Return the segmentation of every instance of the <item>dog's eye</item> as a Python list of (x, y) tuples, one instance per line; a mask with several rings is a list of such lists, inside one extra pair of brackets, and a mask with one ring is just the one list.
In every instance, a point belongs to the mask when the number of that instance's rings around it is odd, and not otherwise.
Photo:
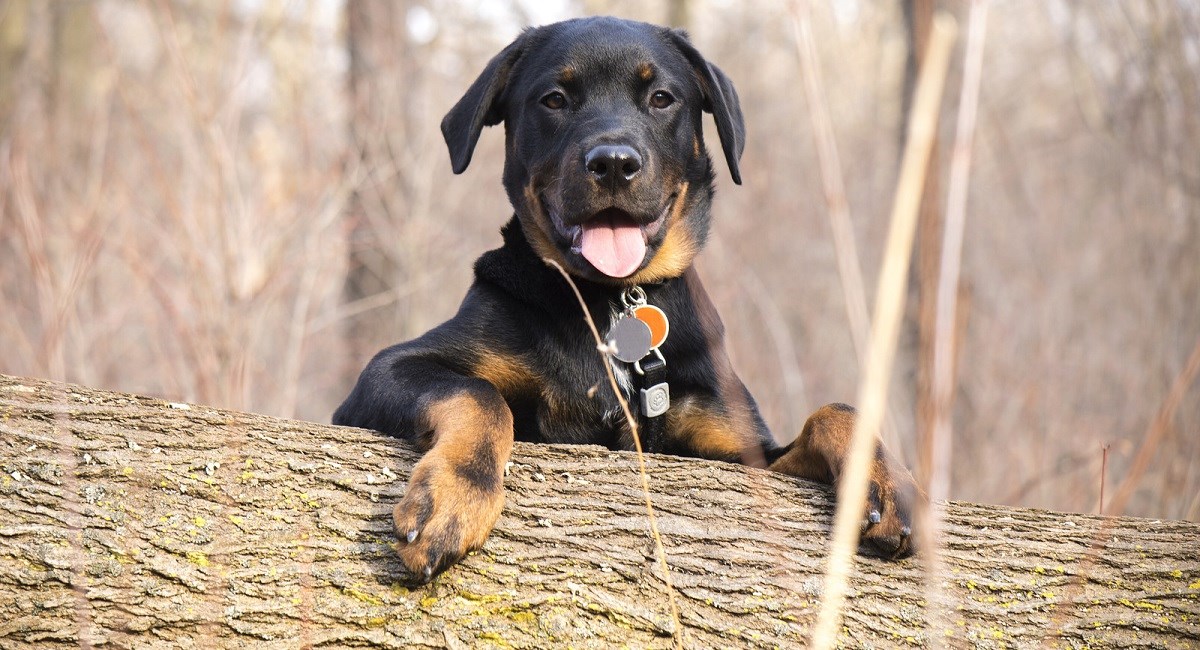
[(564, 95), (560, 92), (555, 91), (544, 96), (540, 101), (545, 106), (553, 110), (560, 110), (566, 107), (567, 101)]
[(660, 91), (654, 92), (650, 99), (650, 105), (657, 109), (664, 109), (674, 103), (674, 99), (672, 95), (665, 91)]

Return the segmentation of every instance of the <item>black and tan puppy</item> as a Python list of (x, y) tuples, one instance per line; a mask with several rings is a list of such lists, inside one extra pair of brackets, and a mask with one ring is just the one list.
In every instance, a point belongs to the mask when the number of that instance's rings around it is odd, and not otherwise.
[[(426, 453), (413, 469), (406, 495), (393, 512), (403, 563), (419, 578), (428, 579), (483, 543), (503, 508), (502, 476), (514, 440), (559, 443), (592, 443), (628, 451), (635, 443), (607, 382), (603, 363), (611, 363), (644, 426), (643, 440), (650, 449), (673, 454), (748, 463), (830, 484), (839, 474), (853, 425), (853, 409), (836, 403), (816, 411), (792, 445), (778, 447), (725, 354), (723, 326), (691, 265), (708, 235), (714, 173), (702, 136), (703, 113), (713, 114), (729, 171), (737, 184), (745, 131), (738, 97), (728, 78), (699, 54), (681, 31), (610, 18), (585, 18), (527, 30), (490, 63), (441, 123), (455, 173), (466, 170), (483, 126), (505, 123), (506, 153), (503, 182), (517, 215), (502, 229), (503, 245), (476, 260), (474, 282), (455, 317), (419, 338), (383, 350), (369, 363), (333, 422), (374, 429), (415, 441)], [(863, 535), (902, 555), (908, 553), (914, 481), (880, 446), (875, 460)], [(615, 328), (628, 314), (629, 301), (658, 307), (669, 321), (669, 332), (653, 331), (655, 348), (634, 363), (600, 356), (567, 282), (542, 259), (554, 260), (572, 274), (601, 329)], [(668, 400), (651, 406), (638, 399), (643, 359), (655, 367), (656, 383), (669, 387), (669, 407), (661, 416), (649, 417)]]

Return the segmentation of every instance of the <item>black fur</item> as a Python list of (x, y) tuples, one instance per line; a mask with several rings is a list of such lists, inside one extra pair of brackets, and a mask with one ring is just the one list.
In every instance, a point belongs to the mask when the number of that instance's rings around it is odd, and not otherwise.
[[(646, 212), (640, 206), (650, 204), (656, 213), (663, 203), (663, 179), (686, 180), (690, 185), (683, 227), (701, 247), (708, 233), (713, 174), (711, 161), (703, 147), (702, 112), (713, 113), (732, 174), (740, 181), (737, 162), (745, 142), (741, 110), (731, 82), (692, 47), (680, 31), (610, 18), (586, 18), (527, 30), (493, 59), (441, 123), (455, 173), (465, 170), (483, 127), (504, 121), (509, 148), (503, 180), (518, 213), (502, 230), (503, 246), (483, 255), (475, 264), (476, 279), (455, 317), (419, 338), (381, 351), (367, 366), (354, 389), (332, 418), (338, 424), (366, 427), (409, 438), (428, 432), (420, 413), (433, 401), (462, 391), (488, 392), (471, 373), (480, 352), (509, 356), (535, 371), (542, 385), (502, 395), (512, 412), (516, 440), (603, 444), (615, 449), (632, 449), (632, 441), (607, 384), (605, 371), (570, 287), (530, 246), (527, 229), (539, 227), (524, 205), (523, 189), (538, 172), (568, 178), (563, 219), (573, 223), (587, 218), (606, 200), (628, 207), (629, 213)], [(644, 286), (649, 302), (668, 313), (672, 331), (663, 348), (674, 402), (691, 399), (721, 415), (730, 399), (747, 404), (764, 454), (776, 457), (775, 445), (748, 392), (730, 369), (723, 348), (723, 327), (693, 273)], [(571, 164), (590, 143), (604, 141), (633, 142), (648, 152), (647, 180), (623, 196), (607, 196), (588, 187), (581, 169), (572, 177)], [(594, 319), (605, 330), (622, 288), (564, 250)], [(565, 90), (579, 106), (569, 115), (555, 115), (537, 102), (548, 89), (561, 87), (555, 74), (566, 67), (577, 74)], [(637, 99), (652, 88), (668, 88), (677, 100), (665, 118), (639, 109)], [(634, 63), (653, 64), (656, 79), (649, 86), (637, 77)], [(668, 438), (666, 451), (691, 456), (694, 451)], [(652, 259), (668, 228), (662, 228), (647, 257)], [(701, 144), (700, 156), (694, 155), (694, 139)]]
[[(481, 543), (501, 510), (502, 470), (513, 440), (554, 443), (589, 443), (627, 450), (634, 448), (631, 431), (609, 386), (605, 366), (569, 284), (542, 260), (559, 262), (572, 275), (597, 326), (607, 333), (624, 289), (637, 285), (670, 319), (670, 335), (662, 346), (672, 401), (658, 446), (667, 453), (760, 464), (798, 476), (831, 482), (841, 462), (836, 456), (850, 438), (849, 407), (840, 403), (815, 413), (796, 442), (783, 449), (776, 444), (724, 350), (724, 327), (690, 263), (707, 239), (715, 173), (703, 141), (703, 114), (712, 113), (730, 174), (738, 184), (745, 132), (737, 94), (727, 77), (698, 53), (681, 31), (609, 18), (586, 18), (527, 30), (494, 58), (441, 123), (455, 173), (466, 170), (484, 126), (504, 123), (506, 145), (503, 184), (516, 213), (502, 230), (503, 244), (476, 260), (474, 282), (454, 317), (415, 340), (388, 347), (373, 358), (332, 420), (337, 424), (372, 428), (435, 448), (413, 470), (418, 477), (394, 512), (402, 559), (419, 580), (426, 580)], [(891, 466), (879, 446), (869, 503), (881, 516), (863, 535), (870, 539), (900, 536), (897, 555), (910, 552), (912, 478)], [(624, 272), (637, 260), (630, 254), (616, 266), (603, 260), (595, 267), (584, 254), (583, 233), (611, 233), (615, 252), (618, 233), (640, 232), (646, 251), (637, 268), (622, 278), (608, 275)], [(611, 154), (612, 168), (593, 167), (599, 151)], [(621, 387), (635, 412), (639, 403), (627, 382)], [(431, 494), (432, 476), (451, 494)], [(617, 372), (631, 377), (630, 365), (613, 361)], [(606, 176), (600, 169), (621, 170), (622, 177)]]

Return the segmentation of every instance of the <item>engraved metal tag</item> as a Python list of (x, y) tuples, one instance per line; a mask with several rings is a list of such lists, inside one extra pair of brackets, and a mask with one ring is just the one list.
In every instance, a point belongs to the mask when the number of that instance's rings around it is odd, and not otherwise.
[(614, 356), (621, 361), (629, 363), (635, 362), (645, 357), (651, 348), (652, 333), (650, 327), (645, 323), (633, 317), (623, 317), (615, 323), (608, 334), (608, 343), (612, 344), (616, 349)]
[(642, 412), (646, 417), (656, 417), (665, 413), (670, 407), (669, 386), (665, 381), (640, 391)]

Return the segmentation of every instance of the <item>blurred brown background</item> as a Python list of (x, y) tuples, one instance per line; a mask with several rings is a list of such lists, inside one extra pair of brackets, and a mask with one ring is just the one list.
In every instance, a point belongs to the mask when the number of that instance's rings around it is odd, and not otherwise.
[[(490, 57), (524, 26), (597, 11), (687, 27), (699, 47), (737, 83), (749, 129), (741, 188), (730, 183), (720, 157), (714, 237), (698, 265), (727, 322), (735, 362), (780, 439), (791, 439), (810, 410), (828, 401), (853, 401), (858, 374), (819, 175), (789, 4), (722, 0), (509, 2), (320, 0), (0, 0), (0, 371), (326, 422), (372, 352), (418, 334), (452, 315), (470, 279), (471, 260), (499, 242), (497, 231), (511, 213), (500, 184), (502, 131), (486, 130), (469, 171), (453, 177), (437, 123)], [(951, 495), (955, 498), (1085, 511), (1097, 510), (1105, 444), (1109, 490), (1125, 479), (1158, 414), (1164, 413), (1126, 513), (1200, 520), (1200, 389), (1189, 381), (1177, 408), (1163, 408), (1200, 336), (1200, 6), (1189, 0), (1078, 3), (1067, 0), (1008, 0), (990, 8), (968, 208)], [(897, 175), (912, 29), (904, 14), (920, 4), (833, 0), (813, 6), (812, 23), (870, 298)], [(892, 408), (904, 453), (915, 463), (919, 281), (915, 279)], [(945, 93), (938, 170), (944, 180), (962, 71), (961, 40)], [(946, 1), (942, 7), (963, 19), (965, 5)]]

